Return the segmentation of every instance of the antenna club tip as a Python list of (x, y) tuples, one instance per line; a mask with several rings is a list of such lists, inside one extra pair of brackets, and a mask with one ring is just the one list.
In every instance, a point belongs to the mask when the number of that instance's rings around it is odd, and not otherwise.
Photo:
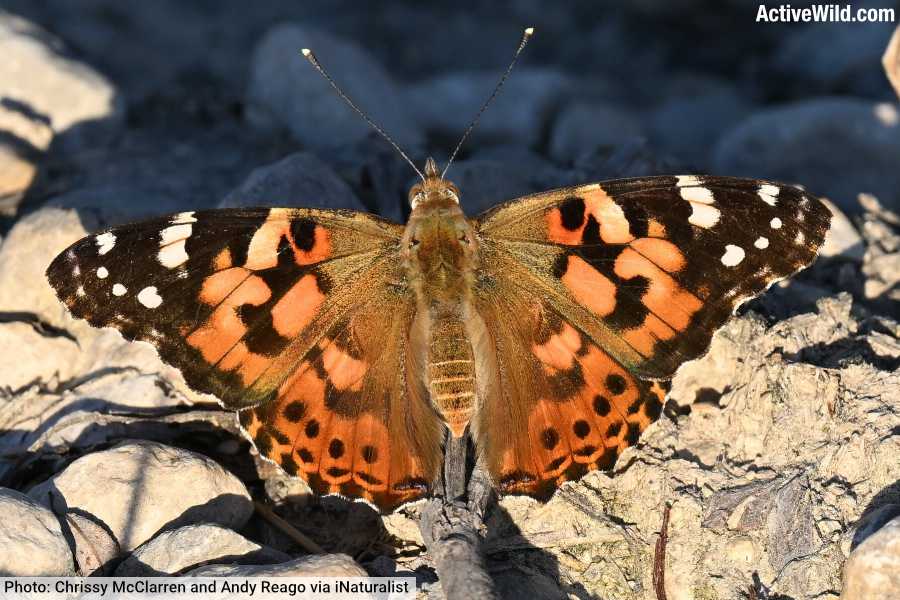
[(534, 34), (535, 29), (533, 28), (535, 27), (527, 27), (524, 31), (524, 36), (529, 37)]
[(305, 57), (307, 57), (307, 58), (312, 55), (312, 51), (310, 49), (306, 48), (302, 48), (301, 50), (301, 54)]

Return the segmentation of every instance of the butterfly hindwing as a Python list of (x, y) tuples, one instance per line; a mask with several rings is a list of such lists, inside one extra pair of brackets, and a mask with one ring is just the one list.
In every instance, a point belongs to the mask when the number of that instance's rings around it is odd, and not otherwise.
[(487, 252), (495, 254), (497, 263), (514, 264), (547, 292), (549, 301), (638, 377), (657, 379), (669, 378), (680, 364), (704, 354), (713, 335), (740, 303), (764, 291), (772, 282), (790, 276), (813, 261), (829, 227), (830, 212), (819, 200), (795, 187), (756, 180), (705, 176), (666, 176), (608, 181), (533, 195), (497, 207), (479, 217), (477, 226)]
[(476, 288), (476, 303), (495, 349), (494, 385), (482, 401), (473, 429), (487, 467), (502, 491), (544, 497), (562, 481), (578, 477), (587, 470), (610, 468), (621, 450), (635, 443), (640, 432), (658, 416), (672, 375), (680, 364), (705, 354), (713, 334), (743, 301), (762, 292), (773, 282), (791, 275), (813, 261), (828, 229), (831, 214), (820, 201), (797, 188), (762, 181), (702, 176), (681, 176), (617, 180), (536, 194), (495, 207), (475, 220), (483, 265)]
[[(193, 389), (214, 394), (229, 408), (257, 407), (243, 412), (242, 419), (261, 453), (308, 480), (317, 491), (365, 497), (385, 508), (421, 495), (434, 474), (440, 453), (439, 420), (419, 391), (406, 385), (404, 355), (412, 295), (404, 284), (396, 254), (402, 227), (363, 213), (306, 209), (227, 209), (184, 213), (116, 228), (83, 239), (58, 256), (47, 270), (48, 280), (72, 313), (96, 326), (117, 327), (127, 338), (153, 343), (165, 361), (179, 368)], [(392, 453), (386, 442), (389, 438), (398, 444)]]

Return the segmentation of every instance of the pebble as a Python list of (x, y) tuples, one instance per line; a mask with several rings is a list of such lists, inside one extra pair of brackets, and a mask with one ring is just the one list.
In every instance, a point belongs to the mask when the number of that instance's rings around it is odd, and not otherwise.
[(6, 488), (0, 488), (0, 575), (17, 577), (60, 576), (75, 576), (72, 554), (63, 534), (59, 522), (53, 513), (22, 493)]
[(201, 577), (367, 577), (366, 571), (345, 554), (326, 554), (309, 556), (274, 565), (208, 565), (187, 572), (186, 576)]
[(112, 568), (121, 553), (120, 547), (114, 538), (103, 526), (90, 516), (69, 511), (65, 516), (64, 526), (68, 528), (69, 533), (75, 545), (74, 554), (79, 573), (88, 576), (107, 576), (111, 574)]
[(340, 208), (345, 209), (366, 210), (348, 184), (337, 176), (332, 169), (313, 154), (301, 152), (289, 155), (276, 163), (255, 169), (241, 185), (226, 196), (219, 205), (219, 208), (252, 207), (256, 206), (283, 207)]
[(115, 573), (117, 577), (173, 576), (208, 563), (223, 562), (259, 565), (273, 563), (282, 563), (292, 560), (290, 556), (280, 551), (264, 547), (227, 528), (209, 523), (201, 523), (163, 532), (139, 547), (119, 565)]
[(827, 257), (839, 257), (857, 262), (862, 262), (865, 252), (865, 246), (861, 236), (856, 227), (843, 211), (828, 199), (822, 199), (832, 213), (831, 226), (826, 236), (825, 241), (820, 250), (820, 256)]
[(801, 182), (810, 192), (828, 197), (848, 214), (859, 214), (856, 196), (862, 192), (874, 194), (889, 208), (900, 208), (900, 169), (896, 169), (896, 160), (900, 153), (900, 122), (887, 118), (879, 104), (857, 99), (819, 99), (782, 106), (758, 112), (724, 135), (714, 151), (717, 171), (734, 175), (752, 176), (787, 182)]
[(92, 68), (69, 57), (69, 53), (60, 40), (37, 25), (10, 13), (0, 11), (0, 53), (4, 58), (0, 63), (0, 129), (5, 134), (0, 142), (0, 198), (6, 199), (0, 206), (0, 213), (13, 214), (17, 202), (7, 198), (19, 198), (32, 182), (37, 171), (40, 155), (62, 136), (67, 148), (83, 148), (86, 142), (96, 143), (106, 138), (121, 126), (125, 109), (113, 84)]
[(162, 530), (200, 522), (209, 522), (232, 528), (241, 528), (254, 512), (249, 494), (241, 481), (210, 459), (197, 453), (152, 442), (135, 440), (124, 442), (108, 450), (88, 454), (71, 463), (65, 470), (31, 489), (27, 494), (33, 499), (56, 510), (77, 511), (90, 515), (104, 525), (114, 536), (123, 550), (133, 550)]
[(384, 68), (366, 51), (354, 43), (313, 28), (297, 24), (281, 24), (271, 29), (263, 38), (254, 51), (247, 93), (248, 115), (250, 123), (263, 129), (283, 126), (305, 147), (324, 150), (362, 139), (372, 128), (346, 105), (300, 53), (303, 48), (311, 49), (324, 67), (352, 100), (401, 145), (413, 146), (420, 142), (420, 130), (405, 108), (408, 104)]
[(900, 517), (896, 517), (867, 538), (853, 551), (844, 566), (844, 585), (841, 595), (841, 600), (893, 600), (900, 597)]

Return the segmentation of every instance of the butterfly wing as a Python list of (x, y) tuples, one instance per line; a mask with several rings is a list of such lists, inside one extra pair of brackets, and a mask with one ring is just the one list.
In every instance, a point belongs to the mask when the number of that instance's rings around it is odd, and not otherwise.
[(618, 180), (538, 194), (498, 206), (476, 220), (483, 266), (476, 289), (476, 306), (485, 323), (496, 356), (495, 385), (483, 401), (472, 428), (489, 469), (502, 491), (544, 496), (561, 482), (589, 469), (610, 467), (623, 448), (633, 444), (642, 430), (658, 416), (672, 374), (681, 363), (705, 354), (713, 335), (740, 303), (809, 264), (823, 241), (831, 215), (821, 202), (796, 188), (753, 180), (697, 176), (680, 176)]
[[(363, 213), (306, 209), (229, 209), (186, 213), (116, 228), (81, 240), (59, 255), (47, 269), (48, 280), (72, 313), (94, 325), (116, 327), (127, 338), (153, 343), (164, 360), (180, 369), (192, 388), (216, 395), (228, 408), (247, 409), (241, 417), (261, 453), (309, 481), (317, 490), (367, 497), (385, 507), (420, 496), (439, 463), (440, 423), (413, 384), (405, 384), (405, 363), (386, 365), (386, 355), (403, 356), (413, 309), (410, 292), (404, 285), (396, 255), (403, 227)], [(340, 444), (361, 458), (364, 465), (345, 467), (347, 458), (337, 451)], [(311, 418), (318, 423), (319, 435), (309, 437)], [(391, 453), (386, 440), (405, 450)], [(357, 468), (349, 478), (340, 469)]]

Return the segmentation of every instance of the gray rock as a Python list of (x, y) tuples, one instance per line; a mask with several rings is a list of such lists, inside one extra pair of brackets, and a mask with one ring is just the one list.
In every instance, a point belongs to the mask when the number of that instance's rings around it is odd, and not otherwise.
[(34, 178), (40, 154), (47, 149), (58, 135), (68, 131), (65, 142), (68, 148), (83, 147), (85, 127), (76, 133), (74, 126), (91, 122), (91, 139), (97, 141), (98, 129), (106, 136), (118, 128), (124, 115), (124, 106), (111, 83), (91, 68), (69, 57), (61, 41), (31, 22), (9, 13), (0, 11), (0, 53), (4, 58), (0, 67), (0, 129), (5, 133), (0, 145), (0, 197), (14, 196), (24, 191)]
[(185, 576), (200, 577), (366, 577), (366, 571), (345, 554), (328, 554), (326, 555), (316, 555), (299, 558), (276, 565), (209, 565), (187, 572)]
[(287, 128), (300, 143), (309, 148), (325, 149), (362, 139), (372, 128), (338, 97), (328, 84), (299, 53), (302, 48), (310, 48), (348, 96), (401, 145), (414, 146), (422, 140), (415, 122), (403, 108), (408, 102), (403, 99), (387, 72), (364, 50), (355, 44), (307, 26), (295, 24), (282, 24), (270, 30), (259, 43), (254, 52), (247, 95), (248, 117), (253, 124), (266, 129), (276, 126)]
[(773, 65), (787, 92), (800, 91), (804, 94), (843, 94), (855, 96), (879, 97), (889, 89), (878, 66), (884, 48), (893, 28), (892, 22), (861, 24), (854, 26), (843, 23), (815, 23), (799, 25), (789, 35), (781, 36), (780, 44), (773, 56)]
[[(529, 147), (536, 144), (557, 103), (572, 91), (572, 84), (567, 77), (554, 70), (525, 67), (519, 67), (512, 74), (489, 110), (482, 115), (478, 125), (466, 143), (469, 150), (486, 143), (515, 142)], [(491, 71), (466, 71), (441, 75), (413, 84), (410, 88), (410, 108), (426, 131), (445, 137), (455, 143), (491, 92), (499, 77), (499, 72)]]
[(282, 552), (262, 546), (249, 540), (232, 530), (213, 524), (206, 523), (188, 526), (161, 533), (138, 548), (116, 569), (115, 577), (140, 577), (172, 575), (210, 563), (231, 563), (261, 565), (272, 563), (282, 563), (292, 560), (290, 556)]
[(240, 480), (213, 461), (196, 453), (148, 441), (127, 441), (105, 451), (88, 454), (75, 461), (59, 474), (29, 490), (30, 497), (58, 512), (77, 510), (95, 517), (113, 534), (123, 550), (132, 550), (163, 530), (201, 522), (217, 523), (226, 527), (239, 528), (245, 524), (253, 510), (249, 494)]
[(841, 599), (846, 600), (864, 599), (869, 600), (888, 600), (900, 597), (900, 517), (897, 517), (869, 537), (852, 552), (844, 567), (844, 578)]
[(13, 577), (57, 576), (71, 576), (75, 574), (72, 554), (63, 534), (56, 516), (50, 511), (25, 495), (10, 489), (0, 488), (0, 546), (3, 550), (0, 554), (0, 576)]
[(885, 504), (864, 515), (856, 524), (852, 533), (851, 546), (850, 551), (854, 550), (867, 539), (895, 518), (900, 516), (900, 504)]
[(757, 113), (726, 134), (715, 149), (715, 164), (718, 171), (735, 175), (755, 176), (780, 181), (803, 183), (811, 192), (829, 197), (848, 214), (859, 213), (855, 197), (862, 192), (874, 194), (889, 208), (900, 206), (900, 169), (896, 169), (896, 158), (900, 153), (900, 116), (894, 107), (860, 100), (838, 99), (822, 99), (782, 106)]
[(453, 181), (460, 191), (460, 202), (466, 215), (473, 216), (499, 203), (540, 190), (529, 180), (527, 172), (516, 167), (514, 163), (486, 160), (471, 159), (456, 162), (452, 167), (452, 176), (448, 172), (448, 178)]
[(255, 169), (241, 185), (222, 200), (220, 208), (263, 206), (276, 207), (288, 207), (341, 208), (359, 210), (366, 210), (348, 184), (341, 179), (325, 164), (312, 154), (306, 153), (297, 153), (288, 156), (276, 163)]
[(616, 106), (597, 103), (576, 102), (563, 109), (556, 119), (551, 136), (549, 150), (552, 157), (560, 161), (571, 160), (598, 148), (616, 146), (631, 138), (643, 136), (643, 130), (637, 118), (629, 111)]
[(751, 107), (744, 94), (740, 92), (730, 83), (711, 78), (689, 75), (681, 75), (668, 86), (663, 101), (648, 114), (648, 137), (658, 151), (671, 155), (695, 171), (706, 172), (711, 171), (712, 150), (723, 132), (728, 130), (749, 114)]

